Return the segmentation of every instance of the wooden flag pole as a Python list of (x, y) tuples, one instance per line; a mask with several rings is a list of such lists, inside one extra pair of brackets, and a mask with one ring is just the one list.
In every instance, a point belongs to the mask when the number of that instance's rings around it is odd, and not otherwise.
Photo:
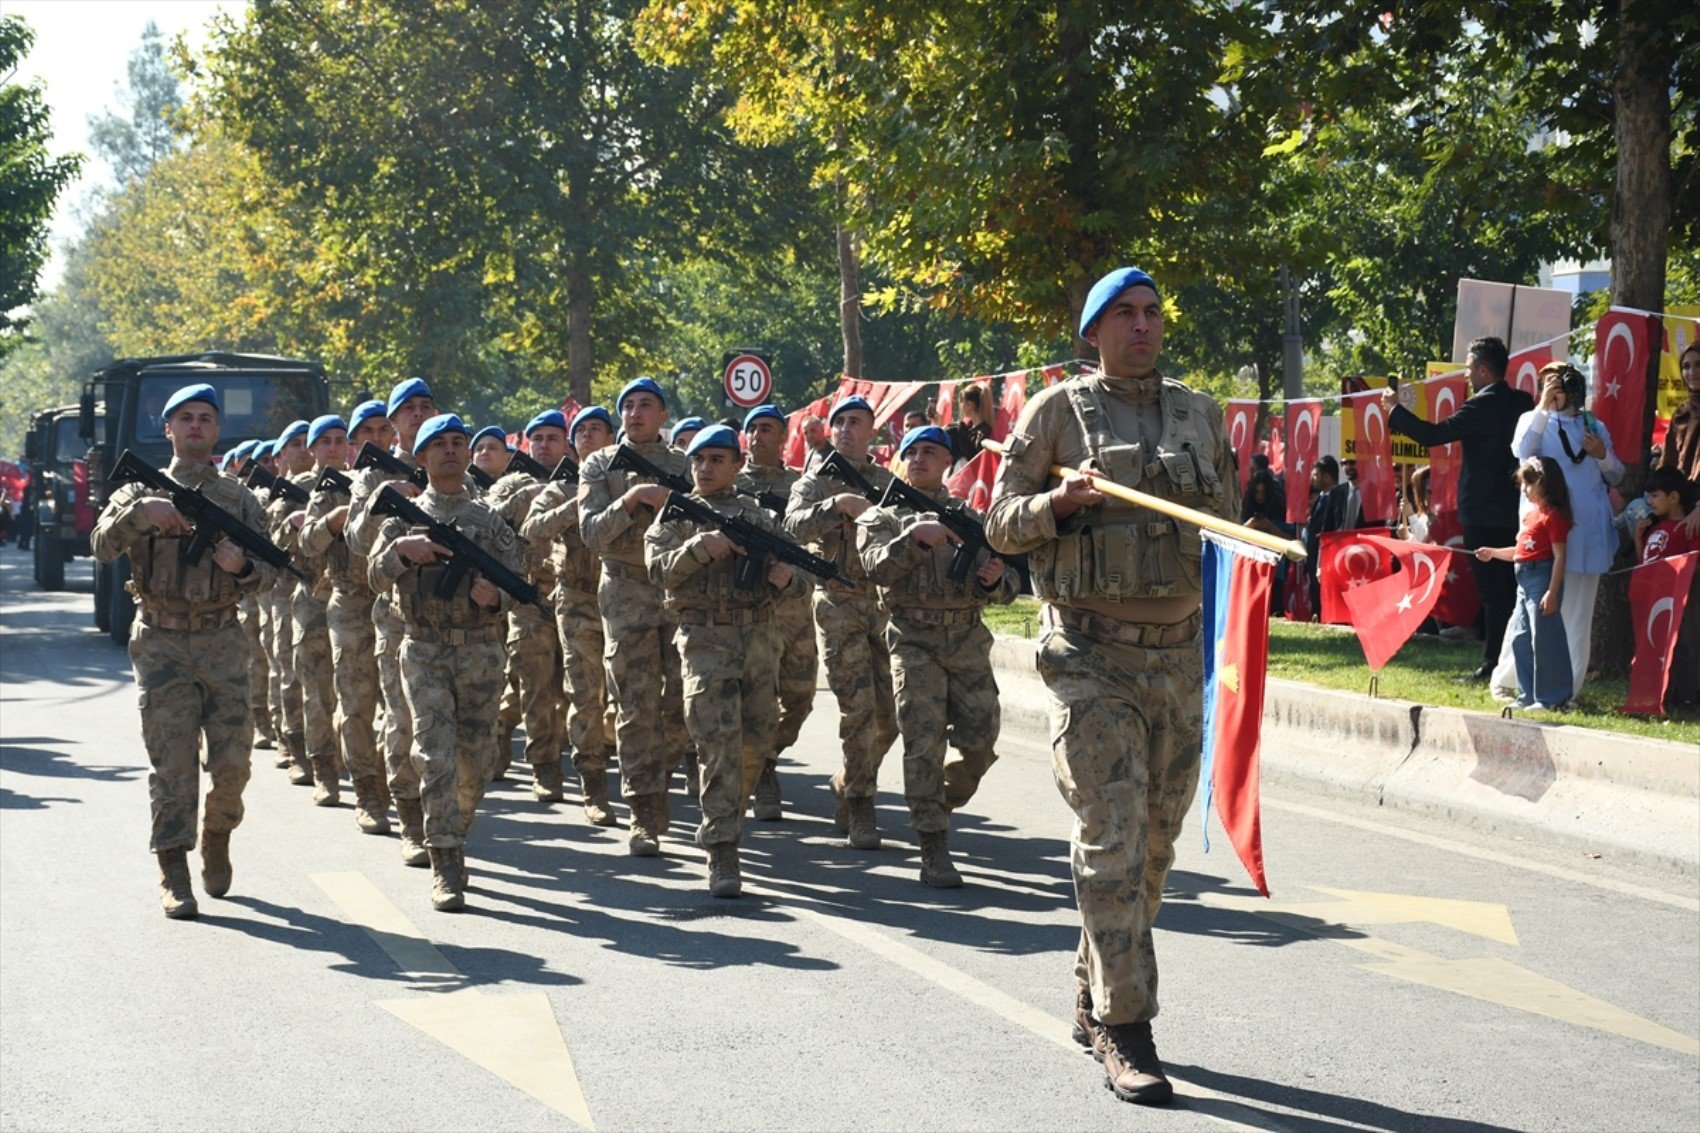
[[(1050, 474), (1060, 479), (1077, 473), (1091, 478), (1094, 487), (1101, 492), (1138, 506), (1150, 509), (1200, 528), (1249, 543), (1297, 562), (1306, 559), (1306, 550), (1301, 542), (1262, 532), (1216, 515), (1194, 509), (1126, 487), (1090, 469), (1075, 469), (1060, 465), (1050, 465)], [(1006, 454), (1004, 444), (986, 439), (981, 446), (1001, 456)]]

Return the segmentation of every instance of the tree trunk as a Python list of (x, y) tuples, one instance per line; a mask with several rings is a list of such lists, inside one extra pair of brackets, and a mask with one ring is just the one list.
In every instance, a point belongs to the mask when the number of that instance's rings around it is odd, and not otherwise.
[[(1670, 7), (1647, 0), (1619, 0), (1620, 19), (1613, 90), (1617, 165), (1610, 233), (1612, 265), (1612, 303), (1656, 312), (1663, 309), (1672, 202), (1670, 90), (1675, 63)], [(1592, 667), (1609, 672), (1627, 672), (1634, 647), (1627, 597), (1627, 574), (1603, 578), (1595, 611)], [(1641, 495), (1649, 469), (1645, 451), (1656, 409), (1659, 354), (1655, 348), (1648, 361), (1641, 449), (1639, 463), (1628, 465), (1618, 490), (1626, 500)]]
[(1268, 421), (1270, 414), (1270, 403), (1274, 397), (1274, 371), (1267, 358), (1260, 356), (1253, 360), (1257, 376), (1258, 402), (1253, 437), (1257, 440), (1267, 440)]
[(843, 346), (843, 375), (858, 379), (862, 377), (863, 358), (859, 322), (860, 313), (858, 268), (859, 254), (855, 232), (839, 225), (836, 230), (841, 292), (840, 317)]
[(591, 340), (592, 295), (593, 285), (589, 272), (575, 255), (569, 262), (566, 281), (567, 299), (568, 385), (571, 397), (584, 407), (592, 404), (593, 361)]

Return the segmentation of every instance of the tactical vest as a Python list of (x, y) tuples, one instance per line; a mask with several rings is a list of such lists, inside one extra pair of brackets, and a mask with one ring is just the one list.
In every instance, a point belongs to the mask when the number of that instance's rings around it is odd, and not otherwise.
[[(1030, 565), (1034, 589), (1041, 599), (1063, 601), (1078, 598), (1117, 601), (1196, 594), (1200, 591), (1202, 546), (1198, 530), (1153, 510), (1108, 497), (1102, 505), (1079, 510), (1058, 524), (1058, 539), (1032, 551)], [(1153, 453), (1114, 434), (1099, 390), (1091, 381), (1068, 382), (1067, 394), (1093, 467), (1122, 485), (1196, 509), (1215, 510), (1224, 490), (1215, 469), (1219, 443), (1193, 411), (1191, 391), (1179, 383), (1164, 382), (1158, 391), (1162, 434)]]
[[(146, 605), (154, 605), (176, 612), (187, 606), (189, 612), (199, 613), (237, 605), (241, 595), (235, 576), (217, 566), (213, 557), (213, 548), (209, 546), (196, 564), (183, 563), (179, 557), (186, 538), (174, 536), (164, 536), (154, 529), (131, 553), (132, 577), (126, 588)], [(240, 493), (233, 487), (214, 480), (202, 489), (207, 497), (233, 515), (241, 515)], [(140, 494), (136, 499), (162, 498)]]
[[(395, 594), (407, 626), (424, 628), (434, 634), (449, 630), (465, 630), (501, 626), (504, 617), (496, 610), (478, 606), (469, 596), (475, 573), (467, 570), (447, 599), (437, 597), (436, 588), (449, 568), (443, 563), (409, 565), (395, 583)], [(463, 522), (450, 520), (449, 525), (475, 539), (480, 533)], [(422, 528), (409, 528), (408, 535), (420, 535), (428, 533)], [(485, 540), (477, 540), (481, 546), (486, 545)]]

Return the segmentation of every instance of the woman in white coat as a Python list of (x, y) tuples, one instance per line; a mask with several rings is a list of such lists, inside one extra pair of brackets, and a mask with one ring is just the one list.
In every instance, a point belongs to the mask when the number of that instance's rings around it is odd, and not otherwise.
[[(1541, 395), (1535, 409), (1521, 416), (1514, 429), (1512, 449), (1520, 461), (1533, 456), (1551, 456), (1562, 470), (1570, 497), (1573, 522), (1569, 538), (1560, 609), (1570, 647), (1575, 695), (1586, 680), (1591, 649), (1591, 627), (1600, 578), (1611, 567), (1618, 543), (1608, 491), (1622, 478), (1624, 467), (1613, 451), (1609, 429), (1585, 409), (1586, 384), (1582, 374), (1566, 362), (1552, 362), (1541, 369)], [(1518, 692), (1508, 639), (1492, 677), (1492, 689), (1501, 695)], [(1520, 504), (1520, 516), (1532, 506), (1525, 497)]]

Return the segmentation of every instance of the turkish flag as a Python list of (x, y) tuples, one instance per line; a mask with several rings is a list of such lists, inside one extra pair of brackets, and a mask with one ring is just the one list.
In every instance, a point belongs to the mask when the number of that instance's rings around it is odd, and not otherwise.
[(1059, 381), (1064, 380), (1068, 377), (1068, 367), (1062, 364), (1045, 367), (1041, 372), (1044, 387), (1048, 388)]
[(953, 496), (967, 501), (971, 507), (983, 513), (989, 506), (992, 488), (1002, 458), (997, 453), (983, 449), (947, 480), (948, 488)]
[(1355, 454), (1362, 521), (1383, 523), (1393, 514), (1395, 493), (1391, 448), (1391, 436), (1380, 397), (1380, 390), (1360, 394), (1348, 395), (1342, 399), (1352, 413), (1355, 442)]
[(1430, 614), (1441, 596), (1450, 554), (1429, 545), (1366, 534), (1363, 540), (1382, 549), (1399, 561), (1400, 572), (1349, 590), (1342, 596), (1370, 668), (1378, 671), (1392, 658)]
[(1647, 396), (1647, 373), (1650, 355), (1655, 352), (1661, 328), (1656, 317), (1612, 309), (1596, 324), (1595, 371), (1593, 411), (1609, 432), (1616, 452), (1625, 464), (1638, 464), (1644, 457), (1643, 417)]
[(1285, 449), (1282, 418), (1271, 415), (1268, 421), (1268, 439), (1262, 450), (1269, 459), (1271, 472), (1278, 477), (1283, 474), (1285, 466)]
[(1007, 437), (1019, 419), (1026, 405), (1026, 372), (1005, 376), (994, 423), (994, 440), (1001, 441)]
[(570, 426), (574, 418), (581, 411), (582, 407), (573, 397), (569, 396), (561, 403), (560, 410)]
[(1250, 460), (1257, 447), (1256, 425), (1258, 402), (1251, 400), (1230, 400), (1226, 402), (1224, 423), (1230, 446), (1237, 463), (1241, 492), (1245, 489), (1251, 471)]
[(1306, 522), (1309, 512), (1309, 480), (1313, 466), (1318, 457), (1322, 401), (1318, 399), (1288, 401), (1286, 408), (1286, 439), (1289, 462), (1285, 477), (1288, 522), (1298, 524)]
[(1539, 403), (1540, 369), (1555, 360), (1554, 352), (1555, 340), (1527, 347), (1511, 355), (1508, 361), (1506, 381), (1514, 388), (1527, 392)]
[(1432, 515), (1429, 530), (1430, 542), (1456, 552), (1447, 555), (1441, 595), (1433, 610), (1434, 618), (1452, 625), (1473, 626), (1480, 609), (1480, 602), (1473, 571), (1469, 564), (1463, 542), (1461, 526), (1457, 521), (1456, 511)]
[(1310, 572), (1307, 562), (1290, 563), (1286, 578), (1283, 604), (1286, 620), (1308, 624), (1315, 617), (1310, 598)]
[(1663, 703), (1678, 635), (1700, 558), (1699, 551), (1643, 563), (1632, 571), (1629, 589), (1632, 624), (1636, 634), (1629, 678), (1628, 695), (1621, 711), (1627, 714), (1664, 716)]
[[(1438, 512), (1456, 511), (1459, 481), (1462, 464), (1462, 451), (1459, 442), (1428, 449), (1430, 465), (1429, 495), (1431, 507)], [(1427, 384), (1427, 419), (1432, 423), (1440, 423), (1452, 417), (1470, 396), (1467, 378), (1463, 373), (1431, 379)]]
[(1321, 621), (1327, 624), (1348, 624), (1353, 620), (1342, 598), (1346, 592), (1385, 578), (1392, 573), (1392, 557), (1384, 547), (1379, 547), (1368, 541), (1372, 537), (1364, 532), (1350, 530), (1324, 533), (1320, 536), (1318, 573), (1321, 607)]
[(939, 387), (939, 392), (935, 403), (937, 415), (937, 424), (941, 426), (947, 426), (952, 423), (954, 412), (954, 405), (957, 382), (940, 382)]

